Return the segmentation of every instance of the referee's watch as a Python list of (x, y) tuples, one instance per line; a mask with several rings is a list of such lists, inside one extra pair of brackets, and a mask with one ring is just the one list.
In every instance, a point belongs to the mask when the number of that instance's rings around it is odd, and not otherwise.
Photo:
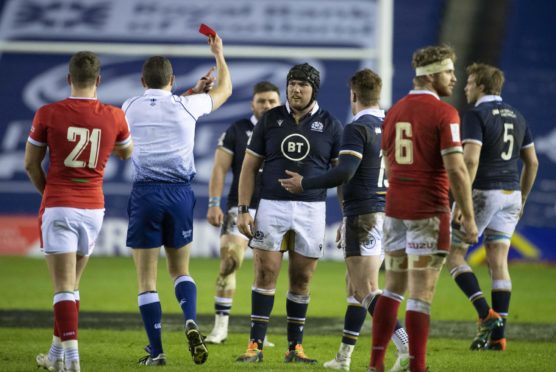
[(246, 205), (238, 205), (238, 213), (241, 214), (249, 213), (249, 207)]

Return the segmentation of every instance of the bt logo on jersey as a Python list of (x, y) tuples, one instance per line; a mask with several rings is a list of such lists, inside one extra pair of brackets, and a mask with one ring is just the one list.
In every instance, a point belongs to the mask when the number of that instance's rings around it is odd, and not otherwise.
[(296, 133), (289, 135), (285, 137), (281, 144), (281, 150), (283, 155), (288, 159), (294, 161), (300, 161), (306, 158), (309, 153), (310, 149), (310, 144), (307, 138), (300, 134)]

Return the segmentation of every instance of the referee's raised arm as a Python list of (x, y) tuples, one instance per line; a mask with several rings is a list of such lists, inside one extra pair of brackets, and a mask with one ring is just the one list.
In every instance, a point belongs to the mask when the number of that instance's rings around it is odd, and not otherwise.
[(208, 42), (210, 46), (211, 50), (215, 57), (217, 72), (217, 86), (208, 93), (211, 97), (213, 102), (212, 112), (217, 109), (232, 95), (232, 83), (228, 67), (224, 57), (222, 40), (217, 34), (214, 36), (209, 36)]

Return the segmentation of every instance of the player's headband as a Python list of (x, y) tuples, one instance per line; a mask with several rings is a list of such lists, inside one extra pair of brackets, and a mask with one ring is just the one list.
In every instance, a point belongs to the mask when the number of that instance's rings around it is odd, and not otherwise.
[(454, 63), (450, 58), (446, 58), (446, 59), (423, 66), (417, 67), (416, 70), (416, 76), (420, 76), (438, 73), (443, 71), (452, 70), (454, 69)]

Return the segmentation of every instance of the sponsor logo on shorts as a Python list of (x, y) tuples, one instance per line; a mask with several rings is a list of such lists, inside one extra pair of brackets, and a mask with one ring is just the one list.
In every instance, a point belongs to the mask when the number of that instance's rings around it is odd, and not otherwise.
[(253, 239), (255, 240), (262, 241), (264, 237), (264, 233), (262, 231), (258, 230), (257, 230), (254, 235)]
[(413, 249), (434, 249), (436, 246), (437, 245), (433, 242), (418, 242), (420, 243), (412, 242), (408, 242), (408, 248)]
[(182, 230), (182, 235), (184, 239), (187, 239), (191, 237), (192, 235), (192, 231), (191, 229), (189, 230)]

